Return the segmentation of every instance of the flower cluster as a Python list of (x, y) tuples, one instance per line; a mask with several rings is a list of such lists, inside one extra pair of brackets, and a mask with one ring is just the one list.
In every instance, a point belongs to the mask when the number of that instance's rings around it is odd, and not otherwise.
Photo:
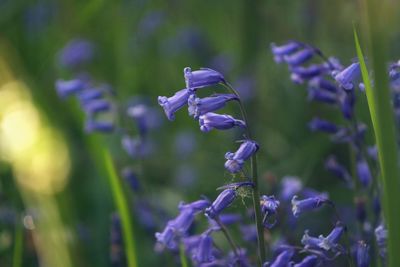
[[(377, 157), (377, 150), (375, 146), (367, 146), (365, 139), (366, 125), (358, 120), (355, 110), (356, 100), (362, 97), (365, 89), (362, 83), (357, 86), (360, 75), (360, 64), (355, 62), (344, 68), (337, 59), (326, 58), (321, 51), (299, 42), (292, 41), (280, 46), (272, 45), (272, 51), (277, 63), (287, 63), (290, 71), (292, 80), (297, 83), (307, 85), (309, 101), (319, 102), (338, 109), (344, 118), (342, 125), (338, 125), (334, 122), (316, 117), (310, 121), (309, 128), (313, 131), (328, 133), (334, 143), (348, 144), (352, 151), (354, 160), (352, 172), (343, 164), (338, 161), (336, 156), (330, 155), (325, 162), (325, 169), (345, 182), (346, 186), (355, 191), (354, 204), (354, 216), (360, 226), (351, 237), (356, 241), (352, 247), (354, 251), (354, 262), (359, 266), (369, 266), (372, 253), (370, 244), (372, 237), (371, 229), (376, 228), (375, 232), (376, 240), (381, 257), (385, 256), (385, 249), (386, 231), (382, 223), (379, 198), (380, 194), (379, 188), (375, 186), (374, 176), (378, 176), (376, 163)], [(345, 253), (344, 249), (335, 243), (345, 230), (343, 225), (339, 224), (327, 237), (320, 236), (316, 238), (309, 235), (306, 230), (301, 243), (308, 249), (318, 249), (324, 251), (325, 257), (335, 258), (339, 253)], [(325, 203), (332, 205), (334, 204), (326, 199), (317, 197), (299, 202), (295, 197), (292, 201), (293, 211), (295, 216), (304, 209), (314, 209)], [(390, 84), (393, 92), (393, 105), (396, 112), (398, 105), (397, 97), (400, 66), (395, 63), (389, 67)], [(319, 64), (310, 64), (309, 62), (316, 58), (323, 62)], [(309, 70), (306, 76), (304, 70)], [(331, 251), (330, 256), (325, 252)]]

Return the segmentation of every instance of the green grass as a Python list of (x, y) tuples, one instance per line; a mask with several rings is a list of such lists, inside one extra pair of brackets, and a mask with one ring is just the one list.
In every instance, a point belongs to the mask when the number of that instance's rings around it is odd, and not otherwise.
[(400, 266), (400, 214), (397, 207), (400, 202), (400, 195), (397, 191), (400, 189), (398, 163), (397, 142), (395, 132), (395, 127), (386, 70), (385, 59), (382, 47), (382, 41), (377, 41), (374, 32), (370, 31), (370, 43), (372, 64), (374, 72), (374, 81), (375, 85), (373, 89), (371, 83), (357, 35), (356, 29), (354, 29), (354, 36), (357, 53), (360, 63), (363, 81), (365, 85), (369, 109), (379, 153), (379, 162), (381, 173), (381, 182), (383, 186), (383, 193), (382, 195), (385, 220), (389, 231), (388, 240), (388, 258), (389, 266), (394, 267)]
[(123, 186), (116, 172), (112, 159), (110, 155), (107, 151), (104, 151), (104, 161), (108, 174), (109, 182), (116, 207), (121, 220), (122, 232), (124, 242), (124, 246), (125, 252), (127, 259), (128, 267), (137, 267), (136, 247), (134, 239), (133, 226), (127, 200), (124, 193)]

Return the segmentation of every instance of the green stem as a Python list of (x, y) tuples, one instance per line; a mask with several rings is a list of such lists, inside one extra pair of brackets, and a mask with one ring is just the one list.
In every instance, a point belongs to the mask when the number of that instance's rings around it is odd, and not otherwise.
[(106, 169), (108, 173), (108, 177), (114, 201), (119, 214), (121, 219), (121, 223), (123, 235), (125, 252), (127, 259), (128, 267), (137, 267), (136, 256), (136, 249), (134, 240), (133, 236), (133, 226), (128, 205), (127, 199), (125, 197), (123, 186), (116, 172), (112, 159), (110, 155), (107, 151), (104, 151), (104, 161)]
[(386, 64), (386, 57), (387, 45), (385, 39), (384, 29), (382, 24), (385, 20), (381, 11), (380, 2), (366, 1), (367, 13), (367, 23), (369, 36), (370, 52), (370, 57), (374, 72), (374, 89), (371, 85), (356, 31), (354, 28), (354, 35), (357, 52), (361, 67), (362, 75), (366, 90), (368, 103), (378, 149), (379, 161), (381, 172), (381, 181), (384, 191), (382, 195), (383, 201), (383, 209), (388, 229), (388, 266), (393, 267), (400, 266), (400, 226), (400, 214), (397, 207), (400, 202), (400, 194), (397, 193), (400, 188), (398, 164), (397, 146), (393, 114), (391, 103)]
[(217, 217), (214, 219), (217, 224), (218, 224), (221, 229), (222, 232), (226, 238), (231, 247), (233, 251), (233, 252), (238, 259), (239, 257), (238, 250), (236, 245), (229, 233), (228, 229), (225, 226), (220, 220), (219, 217)]
[(188, 267), (188, 264), (187, 259), (185, 253), (185, 249), (183, 244), (182, 243), (179, 247), (180, 260), (181, 264), (182, 267)]
[[(256, 153), (251, 158), (251, 167), (252, 181), (254, 185), (253, 188), (253, 193), (252, 195), (256, 226), (257, 230), (258, 255), (259, 259), (258, 262), (258, 266), (262, 266), (262, 265), (266, 258), (266, 252), (264, 240), (264, 227), (262, 223), (262, 219), (260, 203), (260, 196), (258, 184), (258, 179), (257, 162)], [(243, 120), (245, 121), (247, 138), (251, 139), (251, 133), (249, 128), (247, 115), (243, 105), (240, 99), (240, 96), (236, 90), (228, 83), (224, 83), (223, 86), (235, 94), (238, 98), (238, 102), (242, 116)]]
[(14, 247), (13, 256), (13, 261), (12, 266), (15, 267), (20, 267), (22, 263), (22, 259), (23, 243), (23, 226), (19, 223), (17, 222), (15, 229)]

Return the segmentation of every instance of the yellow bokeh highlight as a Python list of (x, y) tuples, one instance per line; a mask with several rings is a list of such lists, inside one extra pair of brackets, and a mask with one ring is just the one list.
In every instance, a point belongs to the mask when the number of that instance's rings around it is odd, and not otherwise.
[(62, 191), (67, 183), (68, 174), (70, 169), (69, 151), (63, 139), (56, 130), (47, 126), (38, 110), (33, 104), (26, 86), (21, 82), (15, 80), (3, 84), (0, 88), (0, 149), (2, 159), (11, 163), (17, 180), (25, 189), (32, 190), (39, 193), (50, 194), (56, 193)]

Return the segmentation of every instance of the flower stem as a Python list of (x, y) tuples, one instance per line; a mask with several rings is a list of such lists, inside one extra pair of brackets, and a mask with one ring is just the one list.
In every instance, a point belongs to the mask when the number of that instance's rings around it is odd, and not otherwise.
[[(266, 253), (264, 241), (264, 227), (262, 223), (262, 219), (260, 203), (260, 196), (258, 184), (258, 179), (257, 162), (256, 153), (251, 158), (251, 173), (253, 185), (253, 193), (252, 195), (256, 226), (257, 230), (258, 255), (259, 259), (258, 262), (258, 266), (262, 266), (263, 262), (264, 262), (266, 257)], [(251, 133), (249, 128), (247, 115), (243, 105), (240, 99), (240, 96), (236, 90), (228, 83), (224, 83), (223, 86), (229, 90), (238, 97), (238, 102), (242, 116), (243, 120), (245, 121), (246, 127), (246, 132), (247, 138), (251, 139)]]
[(221, 229), (222, 232), (226, 238), (228, 242), (232, 248), (233, 252), (237, 258), (239, 258), (238, 249), (235, 243), (230, 235), (228, 230), (225, 226), (220, 220), (219, 217), (217, 217), (214, 219), (217, 224), (218, 224)]

